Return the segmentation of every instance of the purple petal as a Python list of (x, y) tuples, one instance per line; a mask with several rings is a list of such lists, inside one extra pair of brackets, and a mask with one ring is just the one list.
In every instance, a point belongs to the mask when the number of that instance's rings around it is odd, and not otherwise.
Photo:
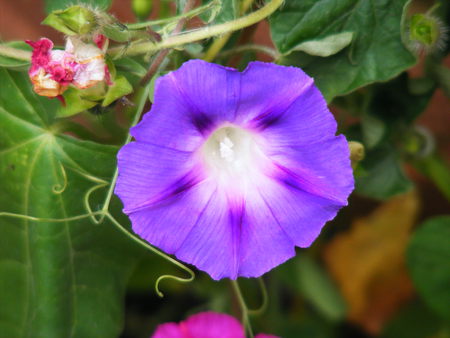
[(294, 244), (279, 222), (276, 218), (269, 206), (259, 193), (254, 193), (247, 199), (245, 213), (241, 227), (240, 254), (239, 276), (246, 277), (256, 277), (261, 275), (289, 259), (295, 255)]
[(165, 193), (170, 186), (183, 178), (194, 166), (192, 153), (169, 148), (164, 146), (160, 146), (139, 142), (134, 142), (124, 146), (119, 152), (118, 157), (119, 178), (114, 192), (120, 197), (125, 206), (125, 212), (141, 207), (155, 201), (158, 197), (162, 199)]
[(191, 263), (201, 270), (207, 271), (212, 278), (217, 280), (226, 277), (236, 279), (239, 266), (240, 224), (240, 220), (229, 206), (226, 196), (217, 191), (212, 194), (202, 210), (198, 213), (196, 222), (190, 227), (189, 232), (179, 248), (175, 253), (176, 257), (183, 261)]
[(241, 87), (241, 98), (237, 114), (237, 118), (240, 123), (246, 124), (254, 128), (259, 128), (263, 129), (274, 123), (280, 118), (293, 102), (313, 85), (313, 80), (300, 69), (293, 67), (282, 67), (272, 64), (260, 62), (251, 62), (242, 74)]
[(326, 103), (318, 89), (315, 86), (311, 85), (285, 110), (281, 117), (265, 129), (261, 131), (261, 136), (267, 140), (272, 144), (280, 145), (303, 146), (309, 146), (310, 144), (319, 143), (335, 136), (337, 124), (333, 116), (328, 109)]
[(189, 317), (188, 319), (179, 324), (190, 334), (185, 337), (212, 338), (245, 338), (244, 332), (243, 328), (237, 319), (229, 315), (211, 312), (204, 312)]
[(197, 129), (192, 127), (192, 116), (195, 112), (191, 111), (191, 107), (186, 104), (184, 98), (178, 89), (172, 77), (168, 76), (163, 76), (157, 80), (155, 88), (155, 101), (150, 111), (144, 115), (143, 120), (136, 126), (130, 129), (130, 133), (137, 141), (176, 149), (184, 151), (191, 151), (196, 149), (203, 143), (203, 138)]

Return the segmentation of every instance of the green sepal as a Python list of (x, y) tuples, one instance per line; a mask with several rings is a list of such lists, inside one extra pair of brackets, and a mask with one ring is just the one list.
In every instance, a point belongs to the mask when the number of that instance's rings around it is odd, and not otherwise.
[(131, 85), (125, 77), (121, 75), (119, 75), (114, 79), (114, 83), (110, 86), (109, 86), (105, 96), (102, 103), (102, 107), (106, 107), (119, 98), (129, 94), (133, 91), (133, 87)]
[(57, 10), (51, 13), (46, 17), (42, 23), (50, 26), (57, 30), (62, 32), (67, 35), (77, 35), (86, 34), (92, 31), (97, 25), (95, 15), (93, 12), (85, 7), (80, 6), (72, 6), (64, 10)]
[(80, 90), (73, 87), (66, 89), (63, 95), (65, 101), (65, 105), (61, 105), (59, 109), (58, 109), (56, 113), (57, 117), (67, 117), (72, 116), (79, 113), (91, 108), (95, 106), (99, 102), (89, 100), (82, 96)]

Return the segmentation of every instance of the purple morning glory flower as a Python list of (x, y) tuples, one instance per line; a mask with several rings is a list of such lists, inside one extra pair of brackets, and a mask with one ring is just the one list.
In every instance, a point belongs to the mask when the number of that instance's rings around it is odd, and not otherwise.
[(308, 247), (319, 234), (325, 223), (335, 217), (339, 209), (347, 204), (347, 198), (354, 186), (347, 141), (343, 135), (335, 136), (336, 123), (321, 94), (310, 77), (298, 68), (252, 61), (244, 72), (197, 60), (184, 63), (181, 68), (162, 77), (157, 81), (153, 107), (130, 132), (136, 141), (124, 146), (118, 154), (119, 175), (115, 191), (124, 203), (124, 212), (130, 217), (134, 231), (153, 245), (206, 272), (214, 279), (260, 276), (295, 255), (295, 246)]

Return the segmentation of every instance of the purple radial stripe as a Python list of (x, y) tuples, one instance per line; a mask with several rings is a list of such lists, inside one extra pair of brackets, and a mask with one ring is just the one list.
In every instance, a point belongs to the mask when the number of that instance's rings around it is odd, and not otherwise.
[(174, 182), (167, 188), (159, 193), (152, 196), (147, 200), (131, 208), (124, 208), (123, 211), (128, 214), (134, 212), (155, 206), (179, 195), (187, 191), (191, 188), (203, 181), (204, 178), (199, 175), (198, 173), (200, 170), (193, 169), (183, 176)]
[(118, 164), (119, 172), (118, 183), (115, 188), (115, 192), (121, 199), (127, 209), (131, 210), (146, 203), (157, 196), (159, 196), (181, 178), (191, 171), (195, 164), (192, 158), (192, 153), (140, 142), (134, 142), (124, 146), (119, 152), (118, 157)]
[(198, 218), (196, 222), (190, 229), (188, 234), (175, 254), (182, 261), (189, 262), (202, 270), (207, 271), (212, 278), (217, 280), (226, 277), (234, 279), (237, 277), (238, 267), (238, 253), (237, 249), (240, 245), (235, 222), (236, 217), (230, 217), (230, 209), (228, 205), (227, 197), (222, 193), (217, 192), (212, 195), (206, 208), (203, 209), (201, 213), (197, 214)]
[(256, 277), (261, 275), (289, 259), (295, 256), (294, 243), (285, 231), (260, 194), (257, 192), (249, 196), (246, 206), (246, 212), (242, 223), (240, 243), (241, 243), (240, 254), (239, 276), (246, 277)]
[(328, 109), (326, 103), (318, 89), (314, 86), (308, 86), (302, 94), (291, 104), (277, 121), (265, 129), (260, 132), (261, 137), (265, 139), (268, 143), (280, 146), (284, 145), (293, 146), (304, 146), (308, 147), (310, 144), (319, 143), (335, 136), (337, 124), (333, 116)]
[(220, 66), (208, 63), (201, 60), (192, 60), (187, 62), (176, 71), (169, 74), (169, 76), (191, 113), (190, 119), (192, 123), (200, 133), (205, 135), (220, 123), (228, 122), (233, 123), (240, 96), (240, 86), (241, 74), (234, 69)]
[(277, 121), (295, 100), (305, 92), (309, 87), (313, 85), (313, 80), (300, 69), (293, 67), (282, 67), (272, 64), (260, 62), (251, 62), (242, 74), (241, 85), (241, 94), (236, 119), (240, 124), (246, 124), (250, 127), (264, 129)]
[[(129, 214), (132, 224), (133, 230), (143, 238), (153, 245), (170, 254), (175, 254), (180, 247), (187, 243), (187, 237), (197, 225), (205, 226), (204, 222), (209, 221), (213, 221), (217, 222), (218, 218), (213, 216), (214, 210), (209, 210), (214, 202), (215, 187), (207, 182), (203, 182), (179, 195), (174, 196), (170, 199), (138, 211)], [(229, 243), (224, 240), (221, 244), (222, 246)], [(207, 220), (203, 220), (206, 216)], [(222, 222), (219, 226), (223, 226)]]
[(354, 183), (350, 159), (350, 153), (347, 141), (343, 135), (340, 135), (321, 142), (299, 147), (278, 145), (274, 142), (271, 146), (266, 148), (266, 153), (274, 162), (279, 168), (283, 168), (283, 171), (275, 171), (272, 175), (290, 185), (297, 188), (318, 196), (323, 197), (342, 205), (346, 205), (347, 198), (353, 189)]

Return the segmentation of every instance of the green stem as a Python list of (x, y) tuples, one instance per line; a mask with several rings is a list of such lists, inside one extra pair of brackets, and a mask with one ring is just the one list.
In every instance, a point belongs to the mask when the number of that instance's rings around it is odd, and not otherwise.
[[(205, 54), (203, 58), (204, 60), (209, 62), (213, 61), (222, 48), (226, 45), (231, 36), (231, 32), (230, 32), (214, 40), (214, 41), (209, 48)], [(241, 5), (240, 12), (239, 14), (242, 15), (249, 9), (254, 0), (244, 0)]]
[(244, 327), (250, 338), (253, 338), (254, 336), (250, 321), (248, 316), (249, 312), (248, 308), (246, 304), (237, 280), (231, 280), (231, 284), (234, 291), (240, 307), (241, 311), (241, 320), (242, 324)]
[(174, 47), (201, 40), (215, 36), (233, 32), (254, 24), (264, 19), (270, 15), (281, 6), (284, 0), (272, 0), (272, 1), (256, 11), (246, 16), (225, 23), (212, 26), (208, 26), (195, 30), (170, 37), (158, 43), (150, 42), (137, 43), (126, 48), (122, 47), (111, 48), (108, 53), (112, 56), (121, 54), (130, 55), (144, 54), (162, 49)]
[[(149, 96), (150, 88), (150, 84), (147, 84), (144, 89), (138, 92), (138, 104), (135, 115), (131, 124), (131, 127), (136, 125), (139, 121), (143, 111), (146, 102)], [(109, 208), (110, 203), (116, 183), (118, 176), (118, 166), (116, 168), (111, 181), (102, 209), (102, 211), (107, 212)], [(129, 143), (132, 137), (129, 132), (125, 140), (124, 145)], [(101, 222), (103, 219), (98, 220)]]
[(169, 23), (183, 19), (188, 19), (192, 17), (196, 16), (208, 10), (212, 9), (216, 6), (220, 5), (219, 1), (214, 0), (207, 4), (196, 8), (192, 10), (174, 17), (164, 19), (142, 22), (138, 23), (126, 24), (127, 28), (131, 30), (137, 30), (148, 27)]
[(0, 55), (12, 58), (17, 60), (30, 61), (31, 59), (31, 52), (20, 49), (15, 48), (5, 45), (0, 45)]

